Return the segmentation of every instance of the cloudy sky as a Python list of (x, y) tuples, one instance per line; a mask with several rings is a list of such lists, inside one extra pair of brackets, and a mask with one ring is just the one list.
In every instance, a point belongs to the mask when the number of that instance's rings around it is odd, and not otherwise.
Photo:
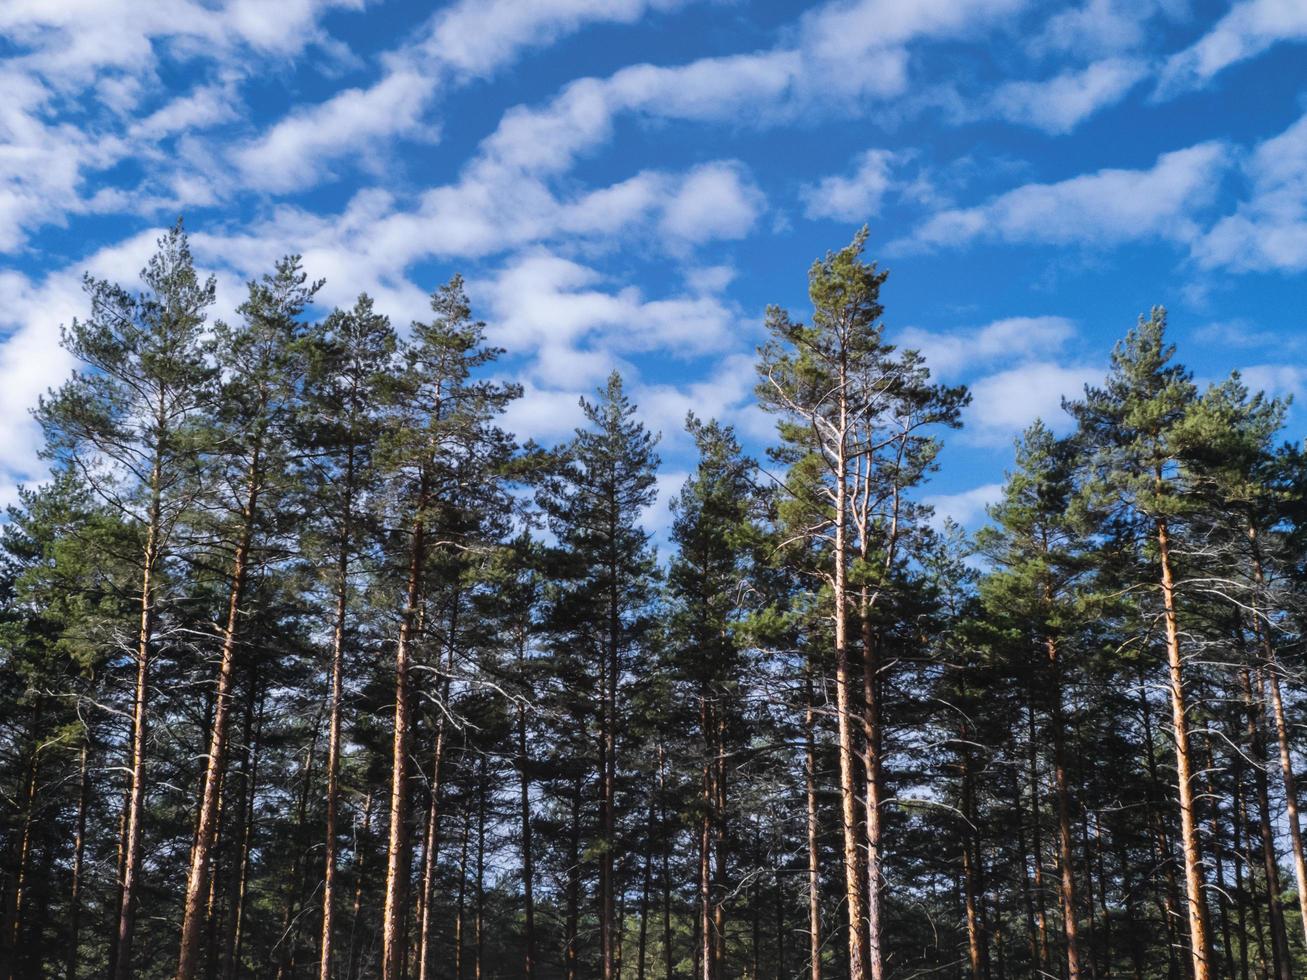
[(0, 8), (0, 503), (41, 474), (29, 408), (73, 366), (58, 347), (58, 325), (83, 312), (82, 272), (133, 282), (161, 227), (184, 213), (200, 263), (220, 276), (223, 310), (283, 252), (302, 252), (329, 308), (367, 290), (400, 326), (424, 314), (429, 290), (459, 270), (495, 341), (512, 352), (500, 368), (526, 385), (509, 425), (544, 442), (564, 437), (577, 422), (576, 400), (619, 366), (651, 427), (663, 431), (664, 487), (676, 487), (690, 461), (680, 423), (687, 409), (732, 421), (756, 448), (770, 426), (750, 405), (753, 355), (768, 302), (803, 313), (806, 266), (868, 223), (871, 253), (892, 271), (884, 296), (890, 339), (923, 349), (941, 379), (971, 384), (975, 399), (930, 491), (942, 509), (974, 524), (1011, 458), (1011, 437), (1038, 414), (1061, 426), (1060, 397), (1101, 376), (1111, 344), (1154, 302), (1169, 306), (1174, 337), (1200, 380), (1240, 367), (1251, 382), (1284, 394), (1307, 388), (1307, 4), (1301, 0), (828, 0), (457, 0), (443, 5), (383, 0), (8, 0)]

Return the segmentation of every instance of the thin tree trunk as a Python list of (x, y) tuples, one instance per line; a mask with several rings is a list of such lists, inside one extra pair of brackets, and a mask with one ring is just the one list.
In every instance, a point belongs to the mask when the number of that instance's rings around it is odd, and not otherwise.
[(431, 970), (432, 942), (432, 905), (437, 857), (439, 852), (439, 832), (440, 798), (442, 786), (442, 763), (445, 744), (450, 686), (457, 646), (457, 618), (460, 599), (457, 593), (451, 615), (450, 631), (447, 647), (447, 667), (445, 677), (441, 680), (435, 742), (433, 752), (430, 797), (426, 821), (420, 899), (421, 905), (418, 950), (418, 980), (427, 980)]
[(464, 965), (463, 961), (465, 924), (467, 873), (467, 859), (471, 834), (472, 813), (469, 806), (464, 815), (459, 866), (459, 884), (456, 908), (454, 945), (455, 967), (454, 971), (456, 980), (464, 980)]
[(580, 812), (582, 792), (582, 777), (578, 772), (574, 778), (571, 806), (571, 821), (568, 853), (565, 934), (565, 980), (577, 980), (579, 964), (578, 938), (580, 895)]
[(405, 958), (402, 931), (409, 873), (409, 863), (407, 823), (409, 792), (407, 769), (411, 717), (409, 663), (421, 592), (422, 574), (425, 558), (425, 511), (427, 504), (427, 475), (423, 472), (418, 492), (411, 541), (407, 586), (396, 653), (395, 680), (395, 700), (385, 902), (382, 923), (382, 980), (399, 980)]
[(145, 783), (144, 763), (147, 734), (150, 660), (153, 639), (154, 599), (154, 572), (159, 556), (159, 536), (162, 506), (161, 486), (163, 445), (160, 441), (155, 448), (151, 477), (151, 498), (144, 553), (131, 733), (131, 755), (124, 844), (119, 881), (118, 922), (112, 946), (110, 970), (114, 980), (130, 980), (132, 973), (132, 955), (140, 861)]
[(1027, 701), (1028, 745), (1028, 784), (1031, 801), (1032, 827), (1032, 844), (1034, 860), (1034, 888), (1037, 905), (1039, 957), (1040, 969), (1047, 973), (1051, 967), (1050, 943), (1043, 883), (1043, 867), (1042, 824), (1039, 800), (1041, 794), (1038, 767), (1036, 727), (1034, 708), (1034, 692), (1032, 686)]
[(366, 839), (370, 830), (374, 796), (370, 788), (365, 798), (361, 832), (356, 834), (353, 866), (355, 882), (350, 929), (350, 950), (347, 980), (353, 980), (357, 976), (361, 952), (358, 936), (362, 910), (362, 901), (365, 878), (365, 858), (368, 852)]
[(836, 668), (836, 708), (839, 755), (839, 776), (847, 922), (849, 980), (865, 980), (867, 955), (864, 933), (866, 919), (863, 901), (861, 846), (857, 813), (859, 804), (854, 772), (857, 759), (853, 742), (851, 693), (852, 683), (848, 637), (847, 556), (848, 488), (847, 460), (844, 436), (848, 429), (846, 400), (841, 392), (838, 427), (841, 435), (835, 456), (834, 546), (832, 556), (833, 621)]
[(476, 862), (476, 906), (474, 926), (475, 930), (475, 957), (474, 980), (483, 980), (485, 894), (484, 885), (485, 846), (487, 815), (487, 786), (486, 757), (483, 753), (480, 761), (478, 785), (478, 816)]
[(84, 737), (81, 747), (79, 761), (79, 791), (71, 881), (69, 923), (69, 944), (67, 953), (66, 980), (76, 980), (78, 971), (79, 949), (79, 930), (82, 900), (82, 884), (89, 789), (88, 769), (89, 747), (89, 737)]
[(1065, 923), (1067, 966), (1069, 980), (1081, 980), (1081, 957), (1078, 928), (1071, 832), (1070, 806), (1065, 754), (1065, 726), (1061, 684), (1061, 670), (1056, 643), (1051, 635), (1044, 640), (1053, 684), (1050, 692), (1055, 791), (1058, 819), (1059, 862), (1061, 870), (1059, 894)]
[(659, 776), (660, 824), (665, 834), (662, 851), (661, 884), (663, 895), (663, 922), (664, 980), (672, 980), (674, 973), (674, 962), (672, 946), (670, 856), (671, 836), (666, 834), (667, 820), (665, 787), (666, 753), (663, 745), (660, 741), (658, 748)]
[(219, 788), (225, 763), (227, 718), (235, 665), (236, 647), (260, 486), (259, 449), (255, 447), (247, 474), (246, 500), (242, 515), (242, 527), (233, 560), (228, 609), (215, 697), (215, 703), (195, 845), (192, 852), (184, 906), (177, 980), (193, 980), (198, 968), (205, 915), (204, 897), (207, 893), (211, 859), (217, 833)]
[(884, 980), (884, 963), (882, 937), (881, 813), (882, 799), (882, 739), (880, 713), (879, 664), (879, 647), (873, 635), (870, 617), (868, 590), (864, 584), (861, 591), (860, 611), (863, 651), (864, 730), (866, 785), (867, 893), (868, 951), (870, 980)]
[(337, 833), (342, 714), (344, 645), (348, 609), (350, 552), (353, 535), (353, 500), (355, 455), (352, 443), (346, 456), (343, 508), (344, 518), (336, 570), (336, 601), (330, 670), (331, 681), (326, 786), (324, 842), (324, 869), (319, 968), (319, 980), (331, 980), (332, 968), (337, 852)]
[(822, 980), (821, 958), (820, 865), (818, 810), (816, 792), (816, 765), (815, 710), (811, 665), (805, 673), (806, 710), (805, 715), (805, 785), (808, 864), (807, 877), (809, 959), (809, 980)]
[(1201, 846), (1198, 832), (1186, 700), (1174, 590), (1167, 521), (1159, 518), (1156, 523), (1169, 675), (1169, 686), (1175, 747), (1181, 828), (1182, 851), (1184, 859), (1187, 913), (1194, 980), (1210, 980), (1212, 972), (1205, 894), (1203, 888)]
[(1240, 681), (1245, 706), (1246, 732), (1253, 761), (1254, 781), (1258, 810), (1258, 823), (1265, 876), (1273, 968), (1277, 980), (1288, 980), (1290, 972), (1286, 929), (1280, 902), (1281, 887), (1271, 819), (1267, 755), (1261, 720), (1264, 716), (1264, 688), (1256, 691), (1252, 684), (1250, 672), (1246, 667), (1240, 670)]
[(643, 857), (642, 881), (639, 914), (639, 924), (636, 973), (637, 980), (645, 980), (649, 906), (652, 887), (652, 863), (653, 841), (655, 826), (655, 795), (652, 791), (649, 798), (647, 827)]
[[(244, 749), (241, 766), (244, 809), (237, 861), (229, 888), (229, 919), (224, 952), (224, 978), (234, 980), (239, 968), (241, 940), (254, 826), (255, 799), (264, 707), (264, 701), (260, 695), (258, 673), (255, 669), (250, 676), (246, 703), (243, 735)], [(258, 705), (256, 722), (256, 701)]]
[[(523, 980), (533, 980), (535, 972), (536, 948), (533, 889), (534, 885), (533, 847), (530, 805), (530, 761), (528, 751), (526, 713), (526, 704), (520, 701), (517, 706), (518, 736), (518, 763), (520, 791), (521, 847), (525, 933), (523, 959)], [(519, 647), (519, 665), (524, 662), (524, 650)], [(643, 969), (643, 953), (640, 964)]]
[(4, 972), (7, 980), (17, 977), (18, 958), (22, 950), (22, 937), (30, 852), (41, 748), (39, 730), (41, 712), (39, 706), (33, 709), (32, 735), (33, 743), (23, 782), (21, 811), (22, 815), (12, 885), (8, 891), (3, 941), (6, 960)]
[(1148, 795), (1146, 799), (1158, 864), (1163, 870), (1166, 890), (1157, 894), (1159, 910), (1167, 932), (1168, 978), (1178, 980), (1181, 973), (1177, 950), (1179, 942), (1175, 927), (1176, 909), (1179, 904), (1179, 887), (1174, 874), (1174, 855), (1160, 811), (1161, 788), (1155, 751), (1150, 705), (1148, 700), (1144, 671), (1139, 667), (1139, 696), (1144, 733), (1145, 755), (1148, 779)]

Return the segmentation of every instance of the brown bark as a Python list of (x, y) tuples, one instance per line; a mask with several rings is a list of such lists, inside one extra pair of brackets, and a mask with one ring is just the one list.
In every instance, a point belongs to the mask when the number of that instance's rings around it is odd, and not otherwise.
[(1032, 687), (1029, 693), (1027, 711), (1028, 733), (1028, 787), (1031, 800), (1034, 889), (1037, 906), (1039, 960), (1040, 968), (1047, 973), (1051, 967), (1050, 943), (1043, 883), (1043, 868), (1042, 821), (1039, 801), (1041, 793), (1038, 769), (1037, 741), (1034, 708), (1034, 691)]
[(482, 980), (484, 951), (484, 925), (485, 903), (484, 875), (485, 869), (485, 846), (487, 815), (487, 787), (486, 756), (482, 755), (479, 768), (476, 865), (476, 903), (474, 924), (475, 940), (474, 980)]
[(1149, 821), (1152, 827), (1155, 852), (1158, 865), (1163, 871), (1166, 888), (1155, 892), (1159, 912), (1167, 932), (1165, 947), (1168, 959), (1168, 977), (1178, 980), (1181, 971), (1176, 951), (1180, 941), (1176, 933), (1174, 921), (1179, 903), (1179, 888), (1174, 871), (1174, 854), (1160, 810), (1161, 789), (1155, 750), (1151, 712), (1142, 666), (1140, 671), (1139, 697), (1144, 734), (1145, 757), (1148, 779), (1148, 795), (1146, 799)]
[(75, 829), (73, 860), (71, 879), (69, 922), (69, 940), (66, 969), (66, 980), (76, 980), (78, 970), (79, 930), (82, 899), (82, 884), (89, 789), (88, 769), (89, 749), (89, 739), (84, 739), (81, 746), (79, 760), (79, 784), (78, 807)]
[(196, 839), (192, 852), (183, 912), (183, 918), (177, 980), (194, 980), (198, 967), (212, 854), (217, 836), (219, 791), (226, 754), (227, 719), (234, 673), (238, 634), (257, 506), (260, 492), (260, 456), (257, 446), (250, 460), (240, 534), (233, 560), (227, 619), (223, 634), (223, 642)]
[(382, 980), (399, 980), (405, 958), (402, 931), (409, 873), (409, 842), (407, 830), (409, 787), (407, 768), (411, 718), (409, 664), (421, 593), (422, 575), (426, 555), (425, 540), (425, 511), (427, 504), (427, 478), (424, 471), (420, 481), (411, 536), (410, 555), (405, 601), (396, 652), (395, 681), (395, 700), (385, 902), (382, 923)]
[(1307, 938), (1307, 861), (1305, 857), (1294, 771), (1280, 685), (1280, 670), (1268, 625), (1263, 620), (1260, 597), (1265, 584), (1265, 577), (1259, 541), (1255, 528), (1250, 526), (1248, 532), (1253, 562), (1253, 575), (1256, 588), (1252, 613), (1253, 626), (1263, 652), (1270, 684), (1271, 703), (1277, 738), (1290, 834), (1300, 912), (1305, 938)]
[(1065, 924), (1068, 980), (1080, 980), (1082, 967), (1078, 928), (1071, 832), (1070, 806), (1065, 756), (1065, 725), (1057, 644), (1050, 635), (1045, 642), (1052, 684), (1051, 697), (1051, 723), (1053, 738), (1054, 781), (1058, 820), (1059, 865), (1061, 869), (1059, 893)]
[(456, 648), (457, 618), (460, 598), (456, 595), (451, 615), (450, 631), (447, 646), (447, 669), (440, 685), (438, 713), (432, 763), (431, 787), (425, 829), (421, 884), (417, 971), (419, 980), (427, 980), (431, 970), (432, 942), (432, 904), (436, 864), (439, 851), (439, 824), (442, 781), (442, 766), (448, 714), (447, 706)]
[(1240, 680), (1245, 710), (1245, 729), (1253, 762), (1254, 782), (1258, 810), (1257, 819), (1260, 835), (1266, 886), (1273, 969), (1277, 980), (1288, 980), (1290, 972), (1286, 927), (1280, 902), (1281, 887), (1271, 817), (1266, 745), (1261, 720), (1264, 716), (1264, 688), (1254, 690), (1249, 669), (1240, 669)]
[[(517, 707), (518, 737), (518, 764), (520, 787), (521, 853), (522, 868), (524, 913), (524, 927), (523, 980), (533, 980), (535, 971), (536, 949), (533, 888), (534, 884), (533, 848), (530, 804), (530, 763), (527, 738), (526, 705), (520, 700)], [(524, 662), (524, 642), (519, 648), (519, 666)], [(644, 916), (642, 912), (642, 931), (644, 927)], [(641, 970), (644, 963), (642, 949)], [(646, 864), (646, 880), (648, 875)]]
[(225, 941), (223, 973), (226, 980), (234, 980), (238, 972), (254, 825), (255, 798), (264, 705), (261, 695), (257, 671), (251, 671), (245, 711), (243, 738), (244, 749), (241, 764), (241, 781), (244, 798), (244, 810), (234, 872), (229, 885), (229, 917)]
[(806, 710), (805, 715), (805, 784), (808, 869), (807, 874), (809, 961), (809, 980), (821, 980), (821, 941), (819, 828), (816, 792), (816, 757), (814, 692), (810, 667), (805, 675)]
[(572, 786), (566, 894), (565, 942), (564, 963), (566, 980), (577, 980), (579, 964), (578, 936), (580, 896), (580, 811), (583, 786), (581, 776), (577, 773)]
[(1160, 579), (1165, 625), (1170, 694), (1181, 824), (1181, 840), (1185, 874), (1185, 892), (1194, 980), (1210, 980), (1212, 975), (1211, 946), (1209, 939), (1205, 895), (1203, 888), (1201, 847), (1198, 832), (1186, 701), (1170, 553), (1168, 526), (1164, 517), (1156, 521), (1156, 534), (1159, 551)]
[[(3, 969), (6, 980), (17, 978), (18, 959), (22, 949), (22, 936), (30, 852), (41, 748), (40, 742), (34, 740), (23, 781), (21, 812), (21, 826), (15, 858), (12, 884), (7, 892), (4, 923), (5, 933), (2, 938), (4, 954)], [(33, 709), (32, 738), (39, 739), (40, 708)]]
[(162, 505), (161, 495), (163, 446), (161, 441), (156, 444), (151, 477), (151, 497), (144, 552), (131, 732), (131, 753), (129, 785), (126, 803), (125, 833), (119, 881), (118, 922), (112, 945), (111, 973), (115, 980), (130, 980), (142, 835), (145, 749), (147, 736), (150, 657), (153, 639), (154, 591), (154, 573), (159, 557), (159, 539)]
[(355, 882), (350, 929), (350, 947), (349, 964), (346, 976), (348, 980), (352, 980), (357, 976), (361, 951), (358, 936), (362, 910), (363, 891), (365, 880), (365, 857), (368, 852), (366, 840), (370, 830), (374, 796), (370, 788), (365, 798), (361, 832), (356, 835), (355, 851), (353, 866)]
[[(867, 968), (867, 953), (864, 932), (866, 919), (863, 901), (861, 846), (859, 837), (858, 796), (855, 780), (856, 755), (853, 742), (850, 652), (847, 634), (848, 620), (847, 581), (848, 461), (843, 437), (836, 448), (835, 479), (834, 547), (832, 557), (833, 620), (836, 669), (836, 707), (839, 756), (839, 777), (847, 923), (849, 980), (864, 980)], [(839, 433), (848, 432), (846, 397), (841, 393)]]
[(331, 980), (332, 969), (337, 851), (337, 833), (343, 686), (344, 639), (347, 618), (350, 545), (352, 534), (352, 496), (354, 477), (354, 454), (351, 446), (346, 462), (344, 510), (345, 518), (336, 570), (336, 601), (330, 669), (330, 698), (324, 834), (324, 869), (319, 967), (319, 980)]

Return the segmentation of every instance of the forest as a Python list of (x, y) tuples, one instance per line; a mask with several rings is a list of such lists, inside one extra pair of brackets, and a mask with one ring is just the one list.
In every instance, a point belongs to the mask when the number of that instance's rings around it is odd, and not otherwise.
[(865, 255), (866, 230), (807, 270), (809, 310), (767, 309), (755, 398), (776, 422), (772, 444), (756, 459), (722, 421), (687, 417), (698, 461), (671, 504), (672, 525), (660, 547), (644, 524), (656, 492), (659, 446), (616, 374), (582, 406), (586, 423), (559, 446), (521, 442), (500, 423), (517, 397), (458, 276), (431, 292), (428, 319), (399, 327), (367, 297), (315, 319), (317, 281), (290, 255), (249, 286), (231, 323), (215, 318), (216, 280), (197, 269), (178, 221), (132, 287), (87, 277), (85, 315), (62, 328), (78, 370), (37, 406), (49, 479), (22, 490), (0, 528), (0, 980), (103, 978), (390, 980), (1012, 980), (1016, 979), (1273, 980), (1307, 976), (1307, 872), (1295, 781), (1304, 750), (1303, 641), (1307, 620), (1307, 455), (1286, 437), (1287, 402), (1249, 389), (1237, 374), (1204, 386), (1177, 360), (1161, 306), (1124, 325), (1104, 380), (1064, 404), (1071, 423), (1028, 427), (985, 526), (970, 535), (923, 503), (944, 440), (963, 423), (968, 391), (936, 382), (921, 354), (887, 341), (880, 295), (887, 273)]

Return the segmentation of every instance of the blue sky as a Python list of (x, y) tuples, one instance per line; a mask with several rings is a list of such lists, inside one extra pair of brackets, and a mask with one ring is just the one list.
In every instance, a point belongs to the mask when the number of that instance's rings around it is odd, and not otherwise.
[(680, 424), (687, 409), (732, 421), (755, 449), (766, 443), (770, 422), (752, 407), (753, 355), (768, 302), (804, 315), (806, 267), (868, 223), (871, 254), (892, 271), (883, 296), (890, 339), (922, 349), (942, 380), (971, 384), (976, 397), (928, 492), (941, 510), (974, 526), (1011, 458), (1011, 437), (1038, 415), (1061, 427), (1060, 398), (1101, 377), (1111, 345), (1152, 303), (1166, 304), (1182, 357), (1204, 381), (1239, 367), (1251, 383), (1283, 395), (1307, 389), (1307, 10), (1305, 0), (831, 0), (815, 3), (714, 0), (459, 0), (436, 7), (397, 0), (6, 0), (0, 11), (0, 297), (0, 503), (41, 473), (30, 406), (73, 367), (58, 346), (58, 325), (83, 312), (81, 272), (133, 282), (162, 226), (184, 213), (200, 265), (219, 274), (222, 314), (281, 253), (302, 252), (329, 308), (367, 290), (400, 326), (424, 314), (426, 293), (459, 270), (494, 340), (511, 351), (499, 368), (527, 388), (508, 425), (547, 443), (565, 437), (578, 419), (576, 400), (618, 366), (650, 426), (664, 433), (664, 501), (692, 463)]

